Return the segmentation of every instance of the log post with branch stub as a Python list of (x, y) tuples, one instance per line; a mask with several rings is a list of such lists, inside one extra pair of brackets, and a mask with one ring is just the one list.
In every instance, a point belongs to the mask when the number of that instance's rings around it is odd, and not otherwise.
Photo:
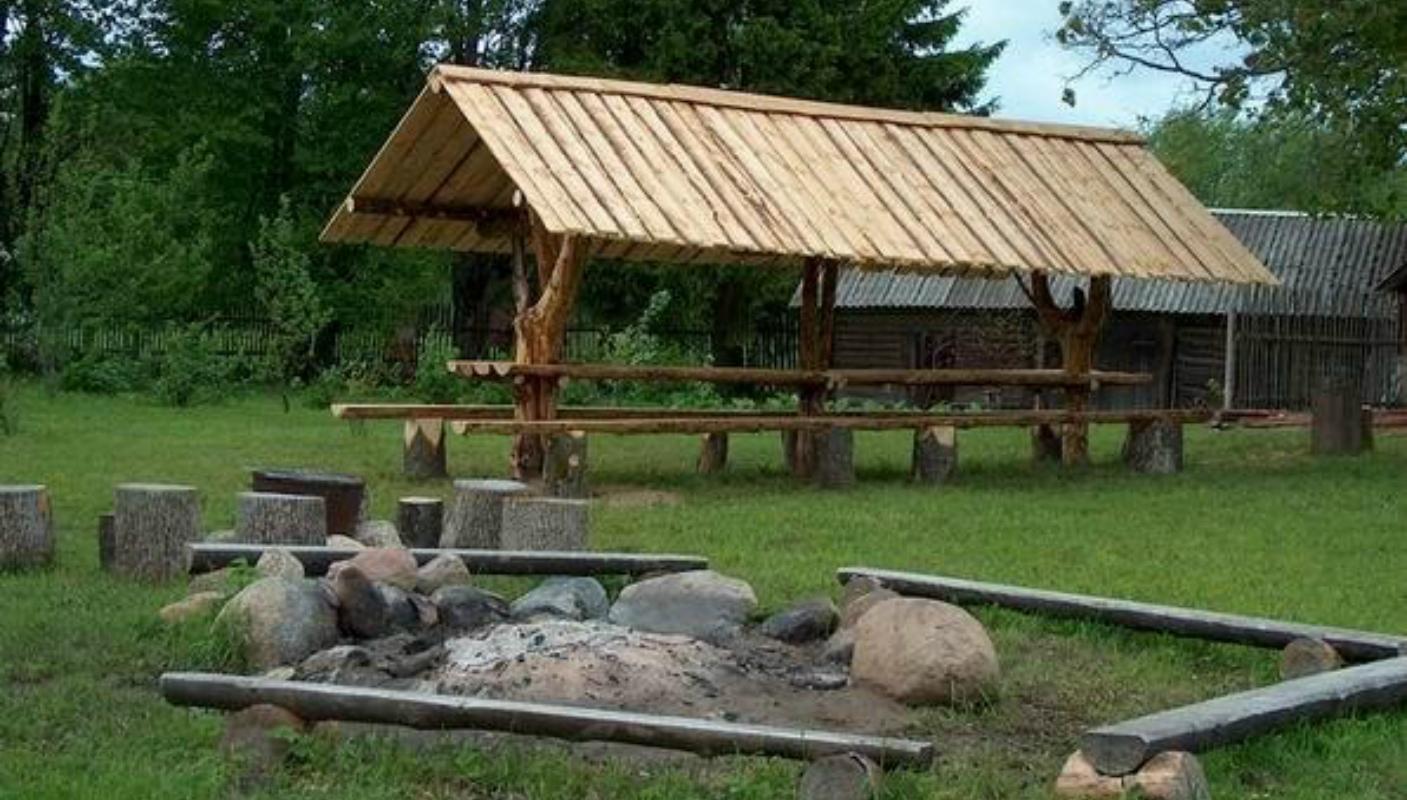
[[(837, 261), (812, 258), (804, 263), (799, 320), (798, 353), (801, 369), (811, 371), (825, 371), (833, 362), (836, 289), (839, 265)], [(812, 435), (797, 435), (784, 440), (788, 465), (797, 477), (810, 478), (815, 470), (817, 446)], [(824, 413), (829, 386), (803, 386), (798, 389), (800, 414), (815, 415)]]
[[(1058, 305), (1051, 292), (1047, 275), (1041, 271), (1032, 275), (1030, 296), (1041, 324), (1047, 333), (1059, 343), (1062, 355), (1062, 369), (1071, 376), (1086, 377), (1092, 372), (1100, 334), (1112, 308), (1111, 279), (1107, 276), (1091, 276), (1088, 295), (1082, 290), (1076, 289), (1071, 307), (1066, 309)], [(1089, 427), (1087, 422), (1073, 422), (1064, 424), (1062, 431), (1062, 462), (1069, 467), (1088, 464), (1088, 437)], [(1087, 385), (1066, 387), (1065, 394), (1067, 411), (1079, 413), (1088, 410), (1091, 389)]]

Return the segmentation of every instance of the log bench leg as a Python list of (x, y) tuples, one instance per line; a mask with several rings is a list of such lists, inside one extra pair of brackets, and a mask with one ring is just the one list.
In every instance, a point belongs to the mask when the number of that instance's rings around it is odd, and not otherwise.
[(855, 484), (855, 473), (853, 459), (853, 429), (836, 427), (816, 432), (809, 436), (814, 464), (814, 480), (819, 487), (827, 489), (847, 488)]
[(1314, 455), (1357, 455), (1370, 449), (1372, 437), (1371, 426), (1371, 412), (1366, 413), (1361, 404), (1359, 385), (1353, 381), (1328, 381), (1317, 388), (1312, 399), (1313, 411), (1311, 444)]
[(697, 464), (697, 473), (702, 474), (713, 474), (722, 472), (726, 468), (727, 462), (729, 441), (727, 433), (706, 433), (701, 436), (701, 446)]
[(1183, 469), (1183, 426), (1177, 422), (1161, 419), (1130, 422), (1127, 436), (1123, 449), (1123, 460), (1132, 471), (1149, 474), (1175, 474)]
[(548, 438), (543, 467), (544, 490), (547, 495), (558, 497), (584, 498), (589, 496), (587, 477), (587, 437), (583, 432), (574, 431), (562, 434), (556, 434)]
[(1031, 428), (1032, 462), (1038, 465), (1061, 463), (1063, 446), (1061, 436), (1049, 425), (1039, 425)]
[(444, 419), (406, 419), (404, 433), (403, 472), (406, 477), (419, 480), (445, 477), (447, 473), (447, 464)]
[(911, 476), (915, 482), (930, 485), (940, 485), (948, 482), (956, 470), (958, 458), (957, 429), (950, 426), (934, 426), (917, 429), (914, 436)]

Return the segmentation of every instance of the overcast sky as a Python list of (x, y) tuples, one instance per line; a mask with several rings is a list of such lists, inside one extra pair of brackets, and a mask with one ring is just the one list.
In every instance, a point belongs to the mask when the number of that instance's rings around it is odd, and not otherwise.
[[(998, 98), (998, 117), (1105, 126), (1136, 127), (1140, 117), (1157, 118), (1173, 106), (1187, 104), (1193, 96), (1189, 80), (1142, 70), (1126, 75), (1105, 74), (1087, 77), (1072, 86), (1077, 94), (1077, 105), (1072, 109), (1060, 100), (1067, 76), (1077, 73), (1083, 64), (1082, 55), (1061, 48), (1052, 37), (1060, 22), (1057, 0), (953, 0), (951, 8), (969, 8), (957, 45), (1008, 40), (1007, 49), (990, 71), (984, 98)], [(1220, 48), (1204, 53), (1196, 61), (1205, 63), (1225, 56)]]

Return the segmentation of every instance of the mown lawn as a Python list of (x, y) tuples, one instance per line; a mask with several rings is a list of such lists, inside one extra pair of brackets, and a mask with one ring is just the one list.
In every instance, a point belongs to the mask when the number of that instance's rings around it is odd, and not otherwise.
[[(1407, 437), (1380, 436), (1376, 454), (1355, 460), (1308, 459), (1304, 431), (1190, 431), (1186, 473), (1166, 479), (1128, 475), (1115, 463), (1121, 430), (1097, 431), (1094, 469), (1073, 476), (1030, 467), (1021, 431), (964, 433), (960, 481), (938, 490), (906, 485), (909, 439), (904, 435), (861, 434), (857, 442), (860, 486), (831, 494), (796, 486), (781, 472), (776, 436), (735, 437), (729, 473), (709, 478), (693, 476), (694, 441), (683, 437), (592, 440), (593, 478), (610, 492), (647, 488), (673, 494), (673, 504), (606, 503), (596, 514), (595, 543), (600, 548), (699, 552), (754, 584), (765, 608), (835, 589), (833, 569), (862, 563), (1389, 631), (1407, 631)], [(51, 487), (60, 530), (59, 565), (48, 574), (0, 575), (0, 797), (188, 798), (229, 796), (236, 789), (214, 748), (221, 728), (217, 715), (170, 708), (154, 693), (155, 676), (165, 669), (215, 666), (219, 658), (200, 629), (164, 631), (153, 613), (183, 587), (142, 587), (110, 579), (96, 570), (95, 518), (110, 506), (113, 484), (130, 480), (184, 482), (200, 487), (209, 528), (232, 525), (234, 492), (246, 487), (251, 466), (314, 466), (362, 473), (373, 487), (377, 515), (387, 516), (403, 492), (448, 494), (448, 483), (412, 485), (399, 477), (399, 426), (374, 422), (357, 431), (319, 411), (297, 408), (285, 415), (276, 397), (235, 398), (220, 406), (173, 411), (142, 400), (47, 395), (23, 386), (17, 397), (20, 432), (0, 441), (0, 482), (43, 482)], [(934, 739), (942, 758), (932, 773), (897, 775), (886, 788), (891, 797), (1042, 798), (1082, 727), (1273, 680), (1275, 654), (982, 610), (1005, 670), (1001, 697), (982, 711), (926, 711), (912, 733)], [(799, 768), (787, 762), (735, 758), (691, 766), (587, 763), (552, 750), (412, 749), (385, 741), (301, 741), (294, 763), (255, 796), (363, 798), (399, 797), (790, 797)], [(1217, 798), (1398, 798), (1407, 796), (1407, 712), (1301, 728), (1204, 758)], [(502, 473), (507, 444), (493, 438), (451, 441), (451, 472), (460, 476)]]

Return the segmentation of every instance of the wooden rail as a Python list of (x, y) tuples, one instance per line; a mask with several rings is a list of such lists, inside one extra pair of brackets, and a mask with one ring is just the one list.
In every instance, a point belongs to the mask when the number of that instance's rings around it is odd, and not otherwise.
[(525, 364), (501, 361), (450, 361), (447, 366), (452, 373), (465, 377), (493, 381), (512, 381), (519, 378), (540, 378), (666, 382), (742, 383), (758, 385), (804, 387), (828, 387), (894, 385), (919, 386), (949, 385), (964, 386), (1084, 387), (1094, 385), (1140, 385), (1152, 382), (1151, 374), (1095, 371), (1082, 376), (1055, 369), (856, 369), (800, 370), (759, 368), (590, 364)]
[(1100, 411), (1075, 413), (1052, 410), (1032, 411), (932, 414), (928, 413), (853, 415), (833, 414), (808, 416), (792, 413), (787, 415), (707, 416), (681, 417), (667, 416), (633, 419), (565, 419), (525, 421), (499, 419), (453, 420), (450, 427), (458, 434), (552, 434), (574, 432), (624, 435), (662, 434), (749, 433), (790, 430), (823, 430), (838, 428), (865, 431), (899, 430), (932, 427), (974, 428), (987, 427), (1026, 427), (1075, 423), (1129, 423), (1159, 420), (1187, 423), (1205, 422), (1211, 419), (1211, 412), (1198, 410)]
[[(480, 420), (513, 419), (515, 409), (510, 405), (360, 404), (335, 404), (330, 407), (332, 415), (339, 419), (354, 420), (429, 419), (458, 420)], [(557, 414), (559, 419), (640, 419), (714, 417), (779, 417), (796, 416), (795, 410), (776, 411), (762, 411), (750, 409), (681, 409), (658, 407), (634, 407), (576, 406), (557, 408)], [(923, 413), (899, 411), (886, 413)]]
[[(555, 576), (636, 575), (657, 572), (682, 572), (708, 569), (709, 563), (706, 558), (689, 555), (633, 553), (484, 550), (428, 548), (410, 550), (417, 562), (422, 565), (441, 555), (450, 555), (460, 558), (472, 573), (494, 575), (548, 575)], [(187, 546), (191, 555), (189, 572), (195, 574), (217, 570), (241, 561), (254, 565), (267, 549), (285, 549), (299, 560), (308, 575), (317, 576), (326, 574), (332, 563), (353, 558), (361, 551), (357, 549), (299, 545), (272, 545), (229, 543), (195, 543)]]
[(607, 741), (687, 751), (705, 755), (762, 755), (806, 760), (849, 752), (861, 754), (884, 766), (927, 766), (933, 761), (933, 745), (928, 742), (836, 732), (788, 728), (530, 702), (479, 698), (201, 673), (166, 673), (159, 678), (162, 697), (173, 705), (238, 710), (261, 704), (277, 705), (308, 721), (331, 720), (398, 725), (430, 730), (478, 729), (579, 741)]
[(855, 577), (868, 577), (901, 594), (960, 604), (990, 605), (1043, 615), (1094, 620), (1098, 622), (1192, 638), (1268, 648), (1282, 648), (1300, 637), (1324, 640), (1350, 661), (1369, 661), (1396, 657), (1407, 652), (1407, 637), (1352, 630), (1108, 598), (1065, 593), (952, 578), (859, 567), (837, 570), (837, 578), (842, 584)]

